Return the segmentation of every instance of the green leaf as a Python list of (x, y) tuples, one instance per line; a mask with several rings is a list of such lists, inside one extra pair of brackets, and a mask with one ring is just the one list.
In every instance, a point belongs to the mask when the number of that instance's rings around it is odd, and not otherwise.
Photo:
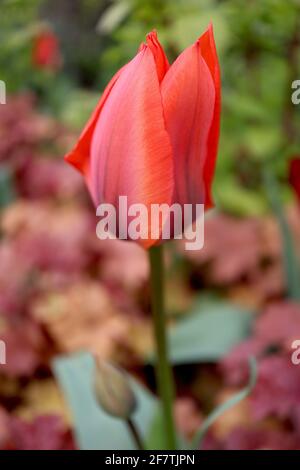
[(265, 168), (264, 173), (263, 173), (267, 194), (274, 213), (277, 219), (282, 239), (283, 253), (283, 258), (285, 270), (288, 294), (291, 299), (296, 300), (300, 300), (300, 268), (290, 228), (286, 219), (279, 193), (281, 195), (279, 186), (271, 168)]
[[(163, 416), (159, 405), (157, 411), (153, 418), (149, 431), (145, 440), (145, 448), (149, 450), (162, 450), (167, 449), (166, 435), (165, 434), (164, 429)], [(183, 450), (189, 448), (188, 444), (183, 437), (178, 432), (176, 436), (177, 442), (177, 448)]]
[[(214, 27), (214, 32), (218, 46), (218, 52), (220, 56), (225, 49), (229, 42), (231, 33), (225, 18), (225, 11), (220, 7), (217, 9), (213, 9), (199, 8), (197, 4), (196, 9), (177, 16), (174, 20), (173, 24), (170, 25), (168, 33), (170, 40), (177, 45), (179, 50), (183, 50), (195, 41), (198, 36), (199, 38), (199, 32), (204, 31), (212, 20)], [(178, 8), (177, 7), (174, 3), (174, 8)]]
[(230, 304), (210, 301), (202, 302), (199, 300), (185, 320), (180, 321), (174, 329), (170, 331), (169, 343), (170, 345), (170, 357), (173, 365), (177, 365), (187, 363), (212, 362), (216, 361), (225, 354), (236, 344), (248, 336), (252, 318), (251, 314)]
[(0, 208), (4, 208), (14, 200), (16, 196), (15, 190), (11, 173), (9, 169), (7, 167), (1, 166), (0, 171)]
[[(81, 353), (67, 357), (61, 357), (55, 360), (53, 366), (54, 372), (62, 389), (66, 399), (71, 409), (74, 421), (75, 434), (78, 447), (82, 450), (132, 450), (136, 449), (135, 444), (128, 430), (124, 421), (112, 417), (108, 415), (99, 407), (94, 396), (92, 385), (92, 380), (94, 368), (94, 361), (91, 355), (87, 353)], [(133, 420), (142, 436), (145, 437), (156, 412), (158, 403), (155, 397), (151, 394), (141, 385), (132, 379), (132, 385), (138, 401), (138, 406), (136, 411), (133, 416)]]
[(204, 438), (206, 433), (210, 427), (221, 415), (244, 399), (250, 394), (254, 387), (256, 383), (257, 377), (257, 369), (256, 362), (254, 358), (249, 358), (249, 370), (250, 368), (249, 381), (247, 386), (227, 401), (215, 409), (205, 420), (202, 424), (200, 429), (193, 440), (192, 444), (191, 449), (199, 449)]
[(253, 158), (254, 158), (258, 161), (262, 161), (268, 158), (268, 156), (274, 154), (280, 146), (282, 142), (282, 136), (278, 128), (273, 123), (272, 126), (264, 125), (260, 123), (255, 126), (253, 125), (248, 125), (244, 137), (243, 141), (246, 147), (249, 151)]
[[(75, 88), (67, 93), (66, 89), (62, 88), (61, 93), (68, 96), (68, 106), (61, 106), (58, 117), (65, 125), (71, 128), (76, 129), (81, 129), (84, 124), (89, 118), (99, 99), (99, 93), (77, 89)], [(61, 101), (59, 102), (64, 103), (60, 94), (60, 90), (57, 90), (57, 95), (56, 102)]]
[(159, 408), (153, 419), (146, 439), (145, 444), (146, 449), (151, 450), (155, 450), (153, 449), (159, 450), (166, 449), (166, 442), (163, 423), (162, 414)]
[(95, 29), (100, 33), (105, 34), (109, 34), (113, 32), (127, 16), (131, 9), (131, 5), (126, 1), (122, 0), (118, 0), (113, 3), (101, 16)]
[(267, 205), (264, 194), (258, 190), (254, 191), (241, 186), (232, 176), (226, 176), (222, 175), (215, 183), (214, 188), (215, 186), (216, 199), (218, 206), (222, 208), (226, 211), (237, 216), (259, 216), (264, 215), (267, 211)]

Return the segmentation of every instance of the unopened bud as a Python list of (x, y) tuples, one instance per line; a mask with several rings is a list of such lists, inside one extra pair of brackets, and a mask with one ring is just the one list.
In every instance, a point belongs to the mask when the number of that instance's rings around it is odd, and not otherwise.
[(96, 366), (94, 380), (94, 385), (95, 395), (99, 405), (110, 415), (123, 419), (128, 419), (134, 411), (136, 407), (136, 398), (126, 375), (122, 370), (108, 362), (96, 359)]

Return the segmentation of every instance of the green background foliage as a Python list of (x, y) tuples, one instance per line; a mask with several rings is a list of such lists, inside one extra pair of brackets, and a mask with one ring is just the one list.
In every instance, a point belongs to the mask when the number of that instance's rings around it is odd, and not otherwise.
[[(25, 2), (18, 0), (3, 0), (1, 6), (0, 29), (1, 33), (0, 52), (0, 64), (1, 78), (7, 82), (8, 90), (12, 92), (28, 88), (35, 89), (41, 97), (41, 105), (54, 111), (65, 122), (80, 129), (110, 77), (135, 54), (138, 47), (150, 30), (156, 29), (171, 61), (201, 34), (209, 22), (213, 21), (222, 74), (223, 96), (222, 131), (215, 186), (215, 193), (218, 205), (227, 211), (239, 215), (263, 214), (268, 207), (261, 175), (264, 166), (270, 163), (284, 186), (287, 160), (299, 151), (299, 140), (300, 108), (291, 103), (291, 83), (300, 76), (299, 64), (300, 4), (299, 0), (253, 0), (249, 3), (242, 0), (108, 0), (29, 0)], [(50, 23), (60, 39), (64, 60), (64, 70), (54, 79), (50, 74), (38, 72), (31, 67), (30, 54), (32, 38), (44, 22)], [(283, 194), (287, 193), (283, 185)]]

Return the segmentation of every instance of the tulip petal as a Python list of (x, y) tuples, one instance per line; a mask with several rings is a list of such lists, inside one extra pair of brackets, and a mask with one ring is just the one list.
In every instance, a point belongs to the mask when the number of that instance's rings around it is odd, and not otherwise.
[[(114, 85), (97, 120), (91, 143), (91, 155), (90, 170), (91, 178), (90, 187), (93, 199), (96, 205), (103, 201), (112, 204), (118, 209), (119, 195), (127, 196), (129, 204), (144, 204), (149, 212), (151, 204), (171, 203), (173, 188), (173, 159), (170, 139), (165, 127), (157, 69), (151, 48), (145, 45), (138, 54), (127, 66)], [(148, 240), (141, 243), (145, 246), (150, 246), (154, 241)]]
[(147, 35), (147, 44), (151, 50), (156, 64), (156, 66), (158, 77), (159, 82), (161, 82), (169, 68), (169, 63), (165, 53), (158, 39), (156, 31), (153, 31)]
[(200, 38), (199, 41), (202, 56), (209, 68), (214, 82), (216, 95), (215, 98), (215, 104), (213, 120), (208, 138), (208, 147), (210, 150), (210, 158), (207, 159), (204, 165), (204, 181), (206, 188), (206, 200), (207, 208), (213, 206), (213, 203), (211, 193), (211, 189), (214, 173), (217, 155), (219, 137), (220, 127), (221, 99), (221, 83), (220, 70), (213, 32), (213, 27), (211, 23), (208, 28)]
[(174, 158), (175, 186), (174, 201), (183, 204), (188, 203), (192, 204), (204, 203), (207, 209), (211, 204), (210, 188), (216, 156), (219, 130), (220, 106), (219, 84), (217, 58), (214, 46), (212, 31), (208, 30), (196, 43), (184, 51), (171, 66), (164, 78), (161, 85), (162, 99), (166, 124), (172, 143)]
[(114, 75), (106, 87), (93, 113), (81, 134), (78, 141), (72, 150), (65, 157), (66, 161), (71, 164), (83, 174), (86, 178), (88, 184), (89, 180), (89, 168), (91, 140), (95, 129), (96, 124), (104, 104), (112, 89), (122, 72), (126, 66), (124, 66)]

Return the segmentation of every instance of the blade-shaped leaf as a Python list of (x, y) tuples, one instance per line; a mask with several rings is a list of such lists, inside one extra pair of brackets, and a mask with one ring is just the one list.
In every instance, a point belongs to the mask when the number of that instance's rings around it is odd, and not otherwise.
[(11, 172), (8, 168), (3, 165), (0, 168), (0, 208), (3, 208), (10, 204), (15, 198), (16, 196), (15, 188), (14, 187), (13, 180)]
[[(55, 374), (60, 384), (71, 410), (74, 421), (75, 435), (78, 446), (81, 450), (131, 450), (136, 449), (135, 444), (128, 430), (124, 421), (112, 417), (106, 414), (99, 406), (96, 401), (94, 396), (92, 382), (94, 367), (94, 361), (91, 355), (87, 353), (82, 353), (66, 357), (61, 357), (55, 360), (53, 366)], [(138, 406), (136, 411), (133, 416), (133, 420), (142, 436), (146, 435), (157, 409), (157, 399), (151, 394), (141, 385), (134, 380), (130, 378), (138, 402)]]
[(280, 199), (280, 189), (274, 174), (270, 167), (263, 172), (266, 189), (274, 214), (277, 219), (282, 239), (283, 259), (285, 270), (288, 294), (291, 299), (296, 300), (300, 300), (300, 268), (290, 228), (286, 219), (281, 200)]
[[(167, 449), (166, 435), (164, 430), (163, 415), (159, 406), (155, 415), (154, 416), (145, 441), (145, 448), (149, 450), (162, 450)], [(188, 444), (183, 437), (178, 431), (176, 435), (177, 447), (179, 449), (184, 450), (189, 448)]]
[(191, 312), (185, 319), (179, 322), (170, 332), (169, 340), (170, 348), (170, 357), (173, 365), (177, 365), (187, 363), (212, 362), (216, 361), (225, 354), (236, 344), (248, 336), (252, 319), (252, 315), (248, 312), (242, 310), (233, 305), (216, 301), (210, 301), (204, 302), (200, 301), (196, 303)]
[(257, 371), (256, 362), (254, 358), (249, 358), (249, 367), (250, 371), (249, 380), (247, 386), (227, 401), (218, 407), (206, 418), (197, 434), (194, 439), (191, 448), (194, 449), (199, 449), (204, 438), (206, 433), (210, 427), (221, 415), (244, 399), (250, 394), (254, 387), (256, 383), (257, 377)]

